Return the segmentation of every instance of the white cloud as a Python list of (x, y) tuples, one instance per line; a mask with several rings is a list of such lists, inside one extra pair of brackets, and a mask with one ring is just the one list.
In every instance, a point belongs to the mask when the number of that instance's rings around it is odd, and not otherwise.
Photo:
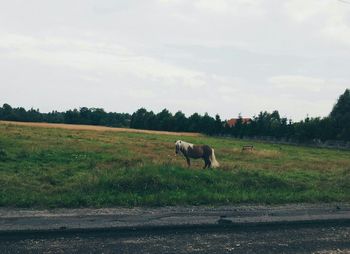
[(331, 6), (330, 7), (331, 3), (329, 0), (310, 0), (306, 1), (300, 0), (292, 0), (284, 2), (286, 7), (287, 11), (287, 12), (291, 18), (298, 22), (304, 22), (309, 21), (317, 16), (324, 16), (328, 11)]
[(149, 89), (140, 88), (128, 92), (128, 94), (131, 98), (138, 99), (148, 99), (155, 98), (156, 96), (156, 95), (153, 91)]
[(263, 13), (262, 6), (262, 0), (238, 0), (234, 1), (226, 0), (218, 0), (214, 1), (210, 0), (197, 0), (193, 1), (194, 7), (198, 10), (220, 15), (225, 14), (234, 14), (240, 16), (243, 12), (252, 14), (256, 15), (260, 15)]
[(319, 92), (327, 85), (329, 85), (325, 80), (318, 78), (309, 77), (301, 76), (285, 75), (281, 75), (283, 76), (278, 76), (272, 77), (268, 79), (268, 82), (272, 84), (274, 87), (284, 89), (289, 89), (302, 91)]
[(280, 93), (284, 94), (289, 97), (302, 97), (309, 96), (315, 101), (316, 101), (328, 94), (334, 94), (341, 93), (343, 89), (345, 89), (347, 81), (336, 79), (324, 79), (312, 77), (291, 75), (282, 75), (268, 78), (268, 83), (272, 85), (272, 87), (280, 90)]
[(338, 43), (343, 46), (348, 46), (346, 47), (350, 48), (350, 25), (345, 22), (344, 23), (344, 18), (341, 17), (343, 16), (338, 16), (329, 20), (329, 21), (324, 27), (322, 30), (322, 34), (329, 39)]
[(225, 13), (229, 11), (229, 5), (228, 1), (224, 0), (218, 0), (214, 1), (208, 0), (199, 0), (194, 2), (195, 7), (200, 9), (207, 10), (220, 13)]
[(222, 118), (236, 116), (240, 112), (247, 117), (265, 109), (278, 109), (282, 113), (297, 119), (303, 118), (308, 113), (312, 115), (326, 115), (337, 98), (350, 83), (350, 74), (348, 70), (350, 59), (350, 5), (334, 0), (288, 0), (284, 1), (266, 0), (172, 0), (124, 1), (102, 0), (98, 1), (68, 0), (54, 1), (39, 0), (32, 2), (20, 0), (16, 1), (4, 1), (0, 10), (0, 86), (0, 101), (7, 101), (15, 105), (32, 106), (50, 110), (83, 105), (104, 107), (108, 110), (118, 111), (122, 110), (131, 112), (141, 106), (157, 110), (167, 107), (172, 110), (182, 110), (188, 114), (199, 112), (219, 113)]
[(161, 79), (164, 85), (181, 85), (191, 87), (201, 87), (206, 85), (205, 79), (203, 73), (168, 64), (151, 57), (139, 55), (124, 47), (119, 45), (102, 42), (88, 42), (74, 39), (62, 38), (39, 38), (10, 34), (6, 34), (0, 36), (0, 49), (7, 49), (8, 53), (4, 53), (7, 57), (18, 58), (27, 58), (47, 64), (62, 65), (81, 70), (97, 72), (108, 72), (117, 75), (132, 75), (143, 79), (156, 81)]
[(285, 5), (288, 15), (293, 20), (305, 26), (305, 25), (313, 28), (312, 34), (317, 34), (324, 39), (343, 45), (350, 47), (350, 25), (349, 21), (350, 9), (350, 5), (344, 3), (340, 1), (330, 0), (310, 0), (306, 1), (302, 0), (289, 0)]

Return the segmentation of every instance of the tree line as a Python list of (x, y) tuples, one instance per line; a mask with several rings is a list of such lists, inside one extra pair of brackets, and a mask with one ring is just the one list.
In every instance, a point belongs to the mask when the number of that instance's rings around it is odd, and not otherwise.
[(246, 137), (270, 137), (292, 139), (301, 142), (306, 142), (312, 140), (339, 140), (350, 141), (350, 90), (346, 89), (340, 97), (327, 117), (306, 118), (302, 121), (296, 122), (281, 116), (277, 110), (270, 113), (265, 111), (260, 113), (248, 121), (244, 121), (240, 115), (235, 123), (232, 127), (227, 121), (223, 121), (218, 114), (213, 118), (207, 114), (202, 115), (195, 113), (187, 118), (183, 112), (179, 111), (174, 114), (165, 109), (158, 113), (141, 108), (132, 114), (124, 113), (106, 112), (101, 108), (91, 108), (83, 107), (79, 109), (70, 110), (63, 112), (53, 111), (49, 113), (42, 113), (37, 109), (26, 110), (22, 107), (14, 108), (7, 104), (0, 107), (0, 120), (23, 121), (77, 124), (101, 125), (115, 127), (124, 127), (140, 129), (188, 132), (198, 132), (210, 135), (227, 135), (239, 138)]
[(111, 112), (107, 113), (101, 108), (91, 108), (83, 107), (79, 109), (68, 110), (64, 112), (53, 111), (48, 113), (42, 113), (37, 109), (33, 109), (27, 110), (22, 107), (14, 108), (9, 105), (5, 103), (0, 109), (0, 119), (10, 121), (38, 122), (58, 123), (75, 124), (98, 125), (114, 127), (129, 127), (130, 123), (131, 115), (127, 113), (117, 113)]

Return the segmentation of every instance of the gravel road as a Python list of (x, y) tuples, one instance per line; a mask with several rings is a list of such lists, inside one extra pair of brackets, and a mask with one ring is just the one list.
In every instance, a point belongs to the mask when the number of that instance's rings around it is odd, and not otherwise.
[(337, 224), (309, 225), (297, 225), (244, 227), (210, 228), (173, 229), (145, 231), (113, 232), (94, 231), (78, 233), (64, 232), (39, 234), (12, 234), (0, 236), (0, 253), (259, 253), (350, 253), (350, 224)]

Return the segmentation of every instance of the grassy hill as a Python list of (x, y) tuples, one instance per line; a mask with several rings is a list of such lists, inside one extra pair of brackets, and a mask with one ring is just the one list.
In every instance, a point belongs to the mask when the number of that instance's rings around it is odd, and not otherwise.
[[(37, 126), (12, 124), (1, 122), (0, 130), (0, 206), (31, 207), (88, 207), (186, 205), (211, 205), (245, 203), (268, 203), (272, 204), (302, 202), (350, 202), (350, 151), (342, 151), (271, 144), (193, 135), (145, 132), (130, 132), (126, 130), (113, 131), (109, 129), (97, 130), (74, 127), (60, 128), (48, 125)], [(216, 156), (222, 167), (217, 169), (202, 170), (203, 162), (199, 160), (194, 162), (192, 168), (188, 169), (184, 159), (180, 156), (174, 157), (174, 142), (179, 139), (198, 144), (207, 144), (215, 148)], [(252, 143), (256, 149), (252, 152), (241, 152), (241, 146)]]

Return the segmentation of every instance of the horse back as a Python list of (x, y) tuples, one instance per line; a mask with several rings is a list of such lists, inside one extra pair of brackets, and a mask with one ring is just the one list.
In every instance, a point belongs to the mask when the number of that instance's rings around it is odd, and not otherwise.
[(205, 145), (194, 145), (193, 147), (189, 148), (188, 152), (188, 156), (192, 158), (202, 158), (210, 156), (211, 154), (212, 149), (209, 146)]

